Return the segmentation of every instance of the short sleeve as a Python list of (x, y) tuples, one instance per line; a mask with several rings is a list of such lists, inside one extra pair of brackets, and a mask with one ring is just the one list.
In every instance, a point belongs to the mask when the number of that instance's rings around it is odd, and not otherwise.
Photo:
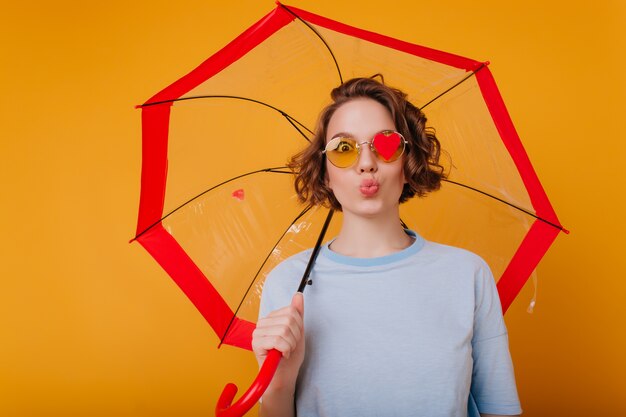
[[(263, 318), (273, 311), (286, 306), (290, 304), (291, 300), (297, 289), (302, 273), (298, 271), (303, 268), (299, 265), (302, 255), (297, 255), (278, 264), (268, 275), (264, 283), (261, 298), (258, 317)], [(309, 251), (304, 251), (305, 256)]]
[(474, 326), (472, 342), (473, 370), (472, 376), (471, 393), (472, 400), (480, 413), (508, 415), (521, 414), (521, 409), (516, 387), (514, 371), (508, 345), (508, 334), (504, 321), (499, 297), (494, 279), (488, 266), (483, 263), (476, 272)]

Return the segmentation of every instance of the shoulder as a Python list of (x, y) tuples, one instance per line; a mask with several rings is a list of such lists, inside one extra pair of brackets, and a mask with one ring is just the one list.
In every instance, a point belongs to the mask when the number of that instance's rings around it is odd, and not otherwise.
[(269, 273), (267, 279), (271, 280), (281, 279), (281, 277), (299, 272), (300, 272), (300, 277), (304, 271), (312, 253), (312, 249), (308, 249), (289, 257), (279, 262)]
[(490, 271), (489, 267), (485, 260), (478, 255), (468, 250), (461, 248), (447, 245), (430, 241), (426, 241), (424, 245), (423, 252), (424, 255), (437, 259), (447, 264), (456, 265), (463, 268), (471, 268), (476, 272), (485, 270)]
[(306, 250), (285, 259), (276, 265), (267, 275), (262, 287), (261, 299), (259, 311), (259, 317), (264, 317), (272, 311), (283, 306), (289, 305), (291, 298), (298, 288), (312, 250)]
[(423, 254), (429, 262), (433, 264), (433, 271), (446, 277), (452, 282), (457, 283), (459, 291), (471, 291), (476, 301), (484, 296), (497, 297), (496, 282), (490, 267), (484, 259), (478, 255), (468, 250), (438, 243), (427, 241), (424, 246)]
[(264, 292), (284, 289), (293, 294), (297, 288), (300, 282), (307, 264), (312, 252), (312, 249), (308, 249), (291, 256), (283, 260), (274, 267), (267, 275), (263, 288)]

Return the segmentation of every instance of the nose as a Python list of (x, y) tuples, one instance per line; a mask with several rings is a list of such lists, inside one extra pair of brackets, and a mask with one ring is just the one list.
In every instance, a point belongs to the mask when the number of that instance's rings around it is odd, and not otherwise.
[(360, 172), (377, 172), (377, 158), (373, 151), (372, 151), (370, 143), (366, 142), (360, 144), (360, 153), (358, 161), (357, 168)]

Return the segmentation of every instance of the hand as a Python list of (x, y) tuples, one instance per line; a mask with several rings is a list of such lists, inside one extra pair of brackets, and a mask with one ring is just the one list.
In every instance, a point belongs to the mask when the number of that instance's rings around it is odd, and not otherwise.
[(274, 311), (258, 322), (252, 338), (252, 347), (260, 367), (271, 349), (275, 349), (281, 352), (283, 356), (273, 380), (268, 389), (285, 387), (294, 388), (299, 370), (304, 358), (305, 348), (305, 342), (303, 322), (304, 308), (304, 301), (301, 293), (295, 293), (290, 305)]

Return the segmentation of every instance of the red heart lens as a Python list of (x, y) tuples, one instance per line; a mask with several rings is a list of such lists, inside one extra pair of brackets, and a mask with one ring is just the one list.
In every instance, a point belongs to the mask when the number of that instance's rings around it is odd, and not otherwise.
[(376, 134), (373, 140), (373, 145), (377, 152), (385, 161), (389, 161), (394, 155), (397, 151), (401, 145), (402, 139), (399, 133), (395, 132), (381, 132)]

